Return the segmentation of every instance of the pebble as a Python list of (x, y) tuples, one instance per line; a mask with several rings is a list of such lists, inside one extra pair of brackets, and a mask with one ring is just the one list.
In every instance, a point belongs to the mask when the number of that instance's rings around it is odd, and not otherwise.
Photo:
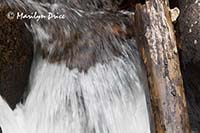
[(196, 40), (194, 40), (194, 44), (197, 44), (199, 42)]

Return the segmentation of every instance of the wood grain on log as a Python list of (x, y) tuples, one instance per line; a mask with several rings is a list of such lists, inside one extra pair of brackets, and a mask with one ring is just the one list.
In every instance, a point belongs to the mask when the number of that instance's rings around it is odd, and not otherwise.
[(188, 116), (185, 97), (183, 84), (182, 77), (180, 70), (178, 54), (177, 50), (176, 41), (169, 11), (167, 6), (162, 2), (158, 0), (151, 0), (145, 3), (147, 4), (143, 5), (136, 5), (136, 14), (135, 16), (137, 31), (138, 44), (142, 44), (139, 46), (142, 54), (147, 71), (150, 89), (150, 93), (152, 108), (154, 116), (155, 128), (156, 133), (189, 133), (190, 131)]

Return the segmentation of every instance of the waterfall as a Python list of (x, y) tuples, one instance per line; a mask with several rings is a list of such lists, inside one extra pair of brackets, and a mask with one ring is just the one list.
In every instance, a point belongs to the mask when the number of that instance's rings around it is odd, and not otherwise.
[[(134, 38), (126, 38), (124, 34), (128, 31), (126, 25), (131, 19), (128, 14), (120, 12), (115, 13), (104, 11), (85, 11), (67, 3), (72, 1), (65, 2), (66, 6), (60, 3), (49, 4), (51, 3), (43, 3), (29, 0), (25, 1), (15, 0), (14, 4), (25, 7), (45, 15), (49, 12), (67, 15), (64, 20), (50, 20), (46, 19), (40, 20), (31, 20), (31, 24), (26, 26), (34, 36), (35, 55), (31, 70), (29, 82), (29, 92), (24, 102), (17, 105), (16, 109), (12, 111), (4, 100), (0, 96), (0, 123), (3, 133), (95, 133), (150, 133), (150, 126), (147, 106), (145, 92), (148, 88), (144, 70), (141, 63), (135, 40)], [(113, 27), (116, 23), (121, 29), (120, 34), (113, 32)]]

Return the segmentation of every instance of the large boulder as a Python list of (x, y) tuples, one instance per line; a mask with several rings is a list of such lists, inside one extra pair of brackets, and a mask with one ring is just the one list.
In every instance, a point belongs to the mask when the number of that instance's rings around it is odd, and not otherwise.
[(200, 101), (200, 70), (200, 13), (199, 15), (200, 9), (200, 1), (198, 0), (179, 0), (179, 7), (181, 11), (181, 13), (178, 21), (179, 21), (180, 36), (181, 46), (181, 50), (180, 52), (182, 64), (182, 71), (184, 79), (185, 89), (186, 87), (186, 93), (188, 104), (189, 114), (191, 126), (192, 131), (200, 132)]

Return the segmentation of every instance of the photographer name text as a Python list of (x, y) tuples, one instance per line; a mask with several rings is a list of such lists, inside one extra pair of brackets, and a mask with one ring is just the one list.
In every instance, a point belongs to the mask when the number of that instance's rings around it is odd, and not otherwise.
[(46, 20), (56, 19), (65, 19), (65, 15), (63, 14), (55, 14), (50, 12), (46, 15), (38, 14), (37, 12), (33, 12), (30, 14), (26, 14), (22, 12), (17, 12), (16, 17), (18, 19), (36, 19), (34, 20), (38, 21), (42, 19), (48, 19)]

